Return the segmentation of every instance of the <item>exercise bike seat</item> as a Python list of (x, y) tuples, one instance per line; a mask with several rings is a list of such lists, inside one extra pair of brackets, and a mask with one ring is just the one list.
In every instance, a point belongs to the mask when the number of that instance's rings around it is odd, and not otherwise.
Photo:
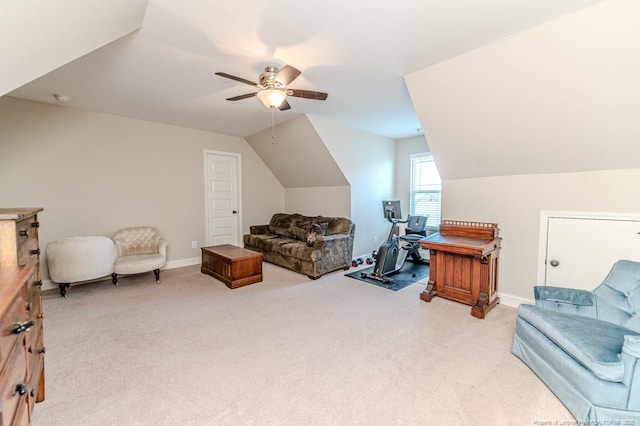
[(410, 234), (408, 235), (403, 235), (399, 236), (399, 239), (406, 242), (415, 243), (419, 242), (423, 237), (424, 239), (424, 235), (420, 234)]

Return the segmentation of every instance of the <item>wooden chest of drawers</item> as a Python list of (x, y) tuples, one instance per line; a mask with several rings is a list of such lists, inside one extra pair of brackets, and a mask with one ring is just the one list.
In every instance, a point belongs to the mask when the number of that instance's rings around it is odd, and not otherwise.
[(40, 289), (41, 285), (39, 262), (40, 250), (38, 236), (39, 221), (36, 214), (43, 209), (0, 209), (0, 425), (17, 425), (30, 424), (30, 417), (34, 403), (44, 400), (44, 356), (43, 315)]
[(43, 387), (44, 351), (42, 335), (42, 320), (40, 299), (34, 306), (29, 300), (35, 277), (35, 269), (33, 264), (0, 268), (0, 424), (7, 425), (30, 424), (30, 414), (34, 403), (45, 394)]
[[(20, 265), (24, 265), (28, 263), (39, 263), (39, 256), (40, 252), (38, 236), (39, 223), (37, 217), (37, 213), (43, 209), (6, 209), (0, 208), (0, 267)], [(37, 279), (40, 280), (39, 267), (37, 269)]]

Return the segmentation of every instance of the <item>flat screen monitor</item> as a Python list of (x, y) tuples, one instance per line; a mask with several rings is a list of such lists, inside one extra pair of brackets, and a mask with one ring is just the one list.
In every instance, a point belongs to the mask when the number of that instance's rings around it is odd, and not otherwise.
[(384, 200), (382, 202), (383, 210), (383, 214), (385, 218), (390, 219), (402, 219), (400, 200)]

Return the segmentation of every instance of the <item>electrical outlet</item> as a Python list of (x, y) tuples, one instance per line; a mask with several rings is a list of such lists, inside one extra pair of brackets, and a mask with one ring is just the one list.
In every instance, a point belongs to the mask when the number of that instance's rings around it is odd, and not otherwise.
[(199, 248), (198, 247), (198, 242), (196, 241), (192, 241), (191, 245), (193, 249)]

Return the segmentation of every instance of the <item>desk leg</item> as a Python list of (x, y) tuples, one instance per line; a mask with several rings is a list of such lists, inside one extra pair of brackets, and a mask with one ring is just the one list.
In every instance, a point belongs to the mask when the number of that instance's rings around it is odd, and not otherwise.
[(420, 295), (420, 299), (426, 302), (430, 302), (433, 298), (433, 297), (437, 296), (437, 292), (434, 289), (434, 281), (430, 279), (428, 282), (426, 289)]
[(489, 303), (487, 293), (481, 292), (478, 299), (477, 303), (472, 307), (471, 311), (471, 315), (475, 317), (480, 319), (484, 319), (487, 312), (488, 312), (499, 303), (500, 298), (496, 296), (493, 301)]

